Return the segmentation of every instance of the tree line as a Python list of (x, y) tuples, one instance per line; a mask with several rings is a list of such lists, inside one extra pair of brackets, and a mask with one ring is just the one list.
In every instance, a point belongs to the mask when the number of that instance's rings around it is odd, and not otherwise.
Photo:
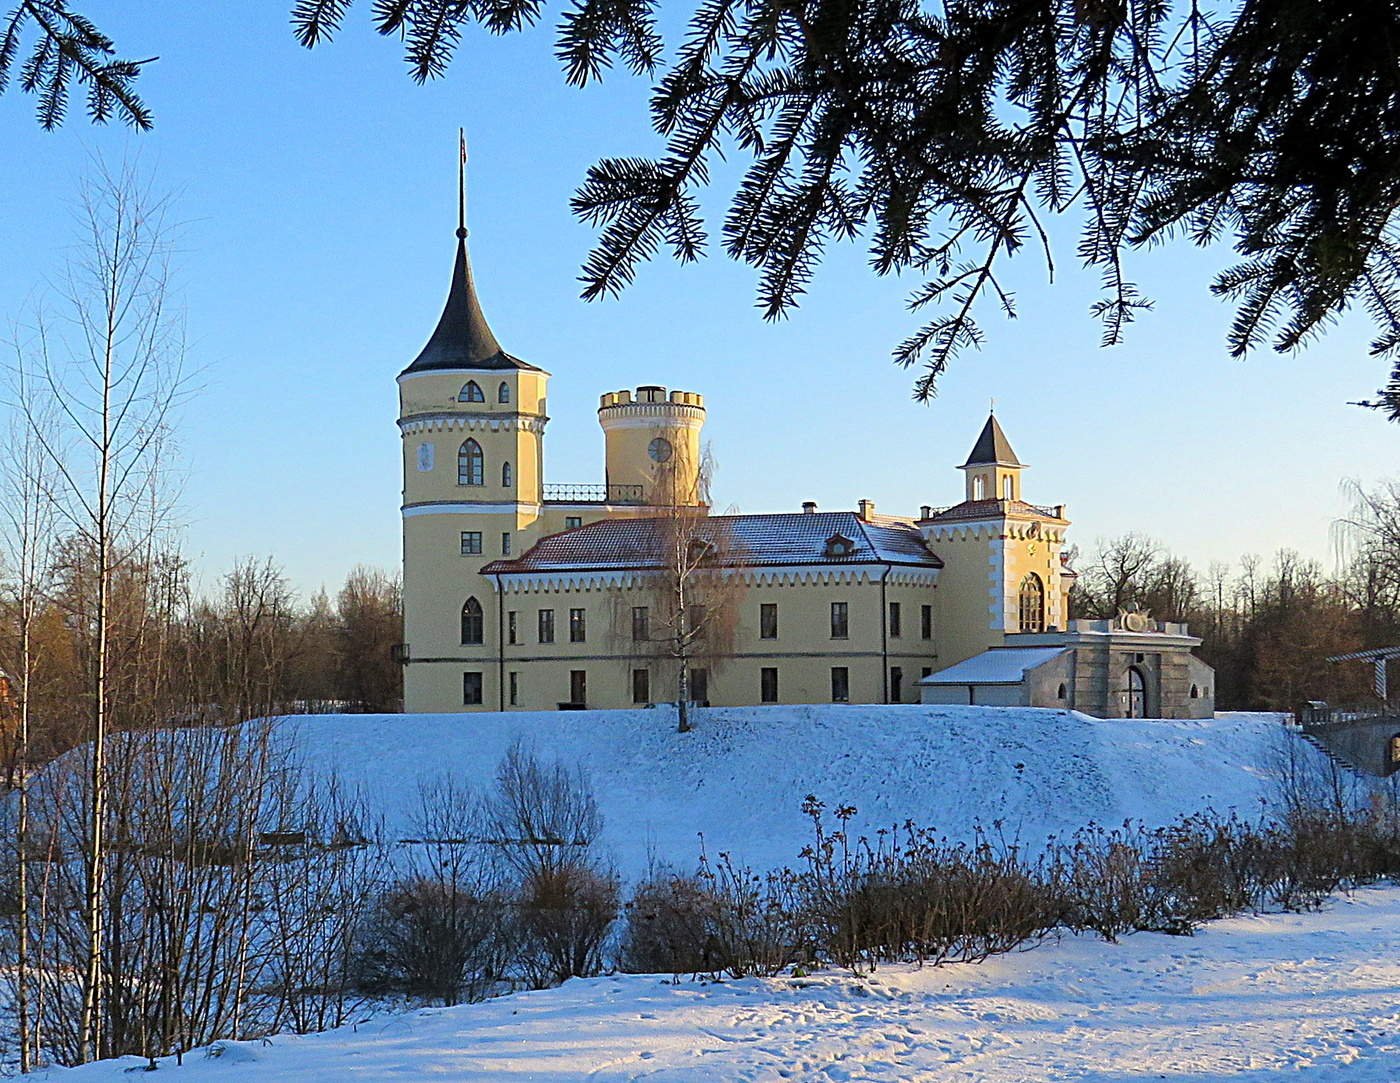
[(1361, 649), (1400, 644), (1400, 483), (1388, 482), (1369, 488), (1351, 485), (1352, 512), (1335, 527), (1337, 558), (1332, 571), (1292, 550), (1280, 550), (1270, 561), (1247, 555), (1235, 566), (1214, 562), (1203, 573), (1156, 541), (1135, 533), (1100, 543), (1092, 553), (1072, 558), (1079, 576), (1071, 594), (1070, 617), (1111, 619), (1124, 610), (1148, 610), (1156, 619), (1188, 622), (1191, 632), (1203, 638), (1198, 654), (1216, 670), (1216, 702), (1219, 709), (1291, 710), (1309, 698), (1338, 703), (1363, 703), (1371, 696), (1371, 667), (1361, 663), (1328, 663), (1326, 658)]

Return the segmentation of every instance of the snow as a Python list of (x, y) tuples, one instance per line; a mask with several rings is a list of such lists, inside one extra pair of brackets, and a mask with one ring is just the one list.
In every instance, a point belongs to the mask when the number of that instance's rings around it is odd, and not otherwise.
[(1021, 683), (1026, 671), (1063, 654), (1067, 647), (1041, 647), (1037, 648), (998, 648), (990, 649), (922, 679), (918, 683), (922, 685), (995, 683)]
[[(1217, 922), (1190, 938), (1141, 933), (1112, 944), (1077, 936), (980, 963), (931, 968), (889, 967), (865, 979), (832, 970), (804, 978), (751, 979), (721, 984), (669, 984), (654, 976), (617, 976), (572, 981), (557, 989), (516, 995), (480, 1004), (375, 1019), (355, 1029), (218, 1046), (189, 1054), (182, 1069), (162, 1060), (159, 1078), (257, 1083), (322, 1080), (630, 1080), (976, 1080), (992, 1083), (1171, 1081), (1175, 1083), (1280, 1083), (1299, 1079), (1378, 1083), (1400, 1079), (1400, 888), (1367, 888), (1319, 913), (1251, 916)], [(120, 1079), (144, 1062), (129, 1057), (51, 1074), (76, 1083)]]
[(383, 815), (390, 838), (411, 837), (421, 784), (448, 774), (480, 790), (490, 786), (499, 760), (517, 737), (542, 756), (578, 766), (588, 775), (605, 821), (603, 841), (626, 879), (641, 875), (655, 856), (683, 869), (693, 865), (701, 845), (759, 869), (795, 864), (812, 831), (800, 804), (811, 793), (832, 808), (845, 803), (858, 807), (849, 830), (863, 835), (910, 819), (955, 838), (968, 838), (979, 823), (1034, 846), (1094, 821), (1112, 826), (1132, 817), (1155, 826), (1206, 808), (1255, 818), (1275, 795), (1273, 764), (1284, 742), (1293, 741), (1299, 756), (1322, 765), (1323, 755), (1282, 728), (1276, 715), (1238, 715), (1203, 721), (1102, 721), (1072, 712), (1045, 709), (956, 706), (821, 705), (698, 709), (693, 733), (678, 735), (672, 710), (406, 715), (301, 715), (284, 721), (280, 730), (312, 771), (334, 771)]

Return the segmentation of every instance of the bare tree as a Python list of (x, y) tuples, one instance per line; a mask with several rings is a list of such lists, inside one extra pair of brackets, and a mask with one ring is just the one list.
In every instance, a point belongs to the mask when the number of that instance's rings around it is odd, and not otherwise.
[(182, 389), (182, 328), (169, 303), (171, 238), (167, 200), (156, 197), (131, 162), (110, 170), (100, 163), (81, 191), (79, 218), (81, 242), (60, 281), (58, 318), (42, 313), (36, 321), (33, 364), (59, 424), (53, 434), (40, 424), (37, 408), (27, 411), (28, 428), (52, 466), (57, 481), (49, 495), (56, 515), (92, 555), (95, 598), (90, 622), (83, 632), (91, 643), (88, 682), (90, 741), (85, 888), (87, 955), (82, 971), (80, 1060), (101, 1055), (100, 1012), (103, 941), (103, 878), (106, 859), (107, 738), (111, 727), (113, 676), (112, 611), (115, 585), (123, 569), (149, 553), (153, 537), (167, 524), (170, 502), (163, 486), (162, 466), (170, 416)]
[(722, 668), (733, 656), (741, 604), (746, 588), (741, 572), (746, 562), (743, 548), (735, 536), (732, 517), (709, 515), (709, 490), (715, 465), (707, 452), (698, 464), (687, 462), (679, 451), (658, 468), (652, 500), (662, 509), (650, 537), (652, 552), (641, 554), (647, 605), (641, 617), (619, 612), (613, 632), (624, 646), (624, 659), (660, 661), (671, 669), (676, 693), (679, 733), (692, 729), (689, 707), (694, 697), (693, 672), (703, 665), (707, 675)]
[(16, 794), (15, 857), (17, 910), (15, 984), (14, 997), (19, 1044), (19, 1069), (23, 1074), (33, 1067), (30, 989), (29, 847), (30, 843), (29, 779), (31, 762), (30, 733), (38, 655), (35, 648), (35, 630), (51, 567), (50, 561), (53, 536), (53, 505), (48, 498), (53, 486), (53, 469), (37, 433), (52, 432), (52, 414), (34, 401), (33, 376), (21, 352), (13, 371), (11, 386), (15, 407), (4, 455), (0, 460), (0, 561), (12, 569), (5, 600), (12, 612), (13, 641), (0, 656), (0, 670), (13, 674), (15, 685), (15, 730), (8, 768)]

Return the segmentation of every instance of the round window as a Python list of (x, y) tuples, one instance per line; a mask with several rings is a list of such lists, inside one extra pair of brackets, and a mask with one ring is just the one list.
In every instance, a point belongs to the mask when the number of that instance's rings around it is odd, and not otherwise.
[(653, 462), (664, 463), (670, 459), (673, 451), (671, 443), (663, 437), (657, 437), (652, 440), (648, 447), (648, 453)]

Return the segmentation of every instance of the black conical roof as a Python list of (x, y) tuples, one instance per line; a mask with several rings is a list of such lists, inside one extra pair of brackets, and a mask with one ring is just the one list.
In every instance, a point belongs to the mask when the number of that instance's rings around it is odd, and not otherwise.
[(460, 230), (451, 284), (444, 309), (435, 330), (415, 360), (405, 369), (405, 373), (452, 369), (538, 369), (534, 366), (510, 355), (502, 349), (486, 321), (476, 294), (464, 230)]
[(1017, 458), (993, 413), (988, 419), (963, 467), (996, 464), (1019, 467), (1023, 465)]

